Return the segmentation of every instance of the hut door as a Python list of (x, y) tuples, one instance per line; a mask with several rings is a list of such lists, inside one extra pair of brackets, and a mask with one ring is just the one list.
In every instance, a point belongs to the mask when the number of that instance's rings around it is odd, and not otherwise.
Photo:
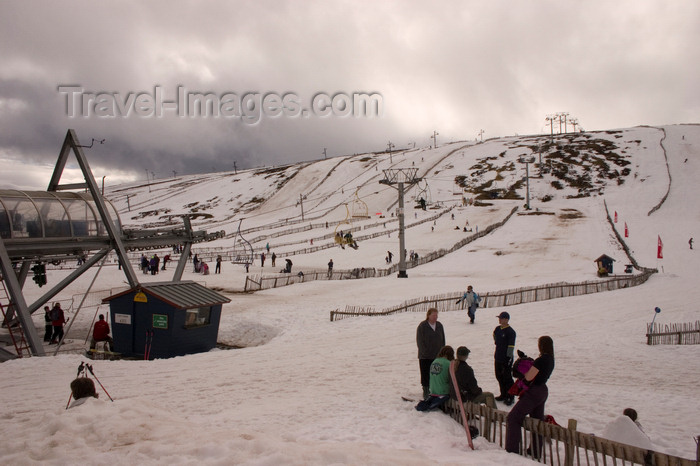
[(133, 330), (132, 340), (133, 344), (132, 350), (133, 354), (140, 355), (144, 355), (146, 340), (146, 333), (150, 328), (148, 314), (148, 302), (138, 302), (134, 301), (133, 320), (134, 324), (132, 328)]

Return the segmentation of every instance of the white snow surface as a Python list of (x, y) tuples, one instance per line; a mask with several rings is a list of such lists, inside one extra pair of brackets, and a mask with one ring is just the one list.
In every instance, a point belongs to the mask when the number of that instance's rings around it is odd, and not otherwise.
[[(601, 194), (571, 200), (571, 188), (553, 190), (548, 178), (530, 179), (532, 207), (555, 215), (515, 215), (502, 228), (434, 262), (408, 270), (408, 278), (387, 277), (361, 280), (317, 281), (248, 294), (239, 293), (246, 278), (242, 266), (224, 262), (222, 275), (197, 276), (189, 264), (183, 277), (219, 290), (233, 300), (223, 308), (218, 341), (242, 348), (150, 361), (88, 361), (113, 402), (98, 385), (99, 399), (65, 411), (71, 380), (76, 376), (93, 316), (109, 311), (106, 305), (67, 312), (74, 323), (58, 356), (24, 358), (0, 364), (0, 390), (6, 398), (0, 413), (0, 464), (293, 464), (434, 464), (515, 465), (532, 463), (478, 437), (470, 452), (461, 426), (440, 412), (422, 413), (400, 398), (421, 393), (414, 331), (424, 315), (409, 312), (382, 317), (350, 318), (330, 323), (329, 312), (347, 305), (386, 307), (411, 299), (464, 290), (470, 283), (478, 293), (564, 281), (596, 280), (593, 260), (603, 253), (615, 258), (615, 272), (621, 274), (628, 259), (617, 243), (605, 215), (603, 199), (618, 216), (617, 231), (629, 227), (628, 243), (640, 265), (660, 269), (646, 284), (627, 289), (500, 308), (479, 308), (475, 324), (470, 326), (464, 311), (440, 312), (449, 345), (470, 347), (470, 361), (483, 390), (498, 391), (492, 363), (495, 314), (507, 309), (517, 336), (516, 348), (536, 356), (538, 336), (551, 335), (555, 344), (556, 366), (548, 384), (550, 393), (545, 410), (561, 424), (576, 418), (579, 431), (599, 434), (628, 407), (635, 408), (655, 450), (694, 459), (700, 407), (698, 400), (700, 346), (646, 345), (646, 326), (659, 306), (658, 324), (698, 321), (700, 251), (689, 249), (688, 238), (700, 235), (697, 179), (700, 174), (700, 125), (664, 126), (670, 179), (661, 145), (662, 129), (643, 127), (597, 134), (623, 146), (632, 171), (624, 183), (608, 182)], [(390, 215), (397, 191), (379, 183), (383, 168), (416, 166), (430, 184), (432, 201), (454, 206), (454, 176), (465, 173), (482, 156), (515, 158), (527, 151), (516, 137), (478, 144), (454, 144), (435, 149), (417, 149), (401, 155), (373, 154), (283, 168), (286, 177), (297, 172), (275, 195), (274, 180), (248, 172), (204, 175), (156, 181), (150, 194), (146, 185), (121, 186), (108, 192), (125, 224), (155, 226), (159, 213), (137, 220), (137, 212), (181, 213), (194, 201), (215, 218), (195, 221), (199, 228), (234, 233), (242, 215), (244, 229), (300, 216), (299, 193), (308, 194), (303, 206), (307, 217), (324, 214), (310, 223), (330, 221), (330, 227), (260, 241), (254, 245), (258, 254), (268, 241), (280, 257), (276, 268), (253, 266), (250, 273), (275, 274), (281, 267), (284, 253), (305, 247), (311, 240), (334, 230), (356, 192), (369, 205), (371, 232), (397, 227)], [(485, 226), (502, 220), (519, 201), (496, 201), (488, 207), (457, 207), (437, 220), (407, 229), (406, 248), (422, 254), (451, 246), (466, 235), (454, 226)], [(292, 257), (295, 270), (324, 270), (331, 257), (337, 269), (384, 266), (385, 252), (392, 249), (398, 261), (398, 234), (362, 241), (358, 250), (334, 248)], [(123, 273), (110, 263), (99, 273), (92, 291), (126, 286)], [(95, 274), (91, 269), (55, 298), (65, 302), (86, 291)], [(233, 211), (255, 194), (266, 200), (256, 209), (244, 213)], [(407, 200), (407, 225), (439, 211), (417, 212)], [(206, 248), (233, 247), (233, 238), (195, 246), (206, 258)], [(141, 281), (169, 280), (176, 264), (157, 276), (136, 274)], [(28, 280), (24, 291), (30, 303), (44, 292)], [(48, 273), (49, 287), (71, 272), (52, 268)], [(271, 228), (248, 234), (247, 239), (285, 229)], [(658, 234), (664, 242), (663, 259), (656, 259)], [(648, 214), (670, 187), (668, 198), (656, 212)], [(501, 172), (504, 178), (524, 175), (521, 163), (513, 173)], [(43, 316), (36, 313), (33, 320), (42, 335)], [(548, 203), (541, 200), (547, 192), (554, 196)], [(297, 245), (275, 246), (297, 240)], [(45, 346), (51, 356), (56, 346)]]

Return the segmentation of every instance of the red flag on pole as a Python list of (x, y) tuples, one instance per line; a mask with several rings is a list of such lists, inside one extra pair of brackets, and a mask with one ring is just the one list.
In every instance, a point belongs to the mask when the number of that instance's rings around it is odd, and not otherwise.
[(617, 223), (618, 219), (618, 216), (616, 210), (614, 213), (614, 223)]
[(628, 234), (628, 228), (626, 223), (625, 221), (624, 228), (624, 236), (626, 237), (630, 236)]
[(658, 238), (657, 258), (662, 260), (663, 256), (663, 244), (661, 239), (659, 235)]

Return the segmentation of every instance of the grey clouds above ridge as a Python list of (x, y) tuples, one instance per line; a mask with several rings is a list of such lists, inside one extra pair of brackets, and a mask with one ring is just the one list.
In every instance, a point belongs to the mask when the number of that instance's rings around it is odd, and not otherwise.
[[(700, 111), (700, 55), (691, 44), (700, 42), (700, 4), (695, 2), (621, 1), (448, 2), (433, 4), (410, 2), (139, 2), (3, 2), (0, 6), (0, 50), (4, 62), (0, 70), (0, 161), (21, 160), (27, 164), (53, 164), (67, 129), (73, 127), (84, 145), (92, 138), (107, 140), (88, 152), (95, 176), (144, 178), (146, 169), (159, 176), (233, 169), (233, 160), (241, 168), (321, 158), (325, 146), (329, 156), (384, 150), (389, 139), (398, 147), (428, 145), (433, 130), (440, 132), (438, 142), (474, 139), (481, 128), (487, 137), (545, 132), (545, 115), (566, 110), (587, 130), (639, 125), (698, 122)], [(231, 118), (180, 117), (166, 111), (163, 117), (68, 117), (59, 85), (81, 85), (86, 91), (127, 93), (150, 92), (159, 85), (169, 98), (180, 85), (193, 92), (230, 93), (296, 93), (305, 104), (315, 93), (380, 93), (383, 99), (382, 117), (267, 117), (252, 125)], [(29, 189), (3, 168), (1, 186)]]

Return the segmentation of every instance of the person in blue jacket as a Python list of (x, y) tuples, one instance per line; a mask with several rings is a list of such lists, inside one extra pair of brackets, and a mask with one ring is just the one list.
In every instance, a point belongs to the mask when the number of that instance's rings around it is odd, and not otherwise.
[(463, 302), (466, 304), (471, 325), (474, 324), (475, 318), (475, 314), (476, 310), (480, 303), (481, 299), (477, 293), (473, 291), (473, 288), (470, 284), (467, 289), (467, 290), (459, 300), (457, 300), (456, 304)]

